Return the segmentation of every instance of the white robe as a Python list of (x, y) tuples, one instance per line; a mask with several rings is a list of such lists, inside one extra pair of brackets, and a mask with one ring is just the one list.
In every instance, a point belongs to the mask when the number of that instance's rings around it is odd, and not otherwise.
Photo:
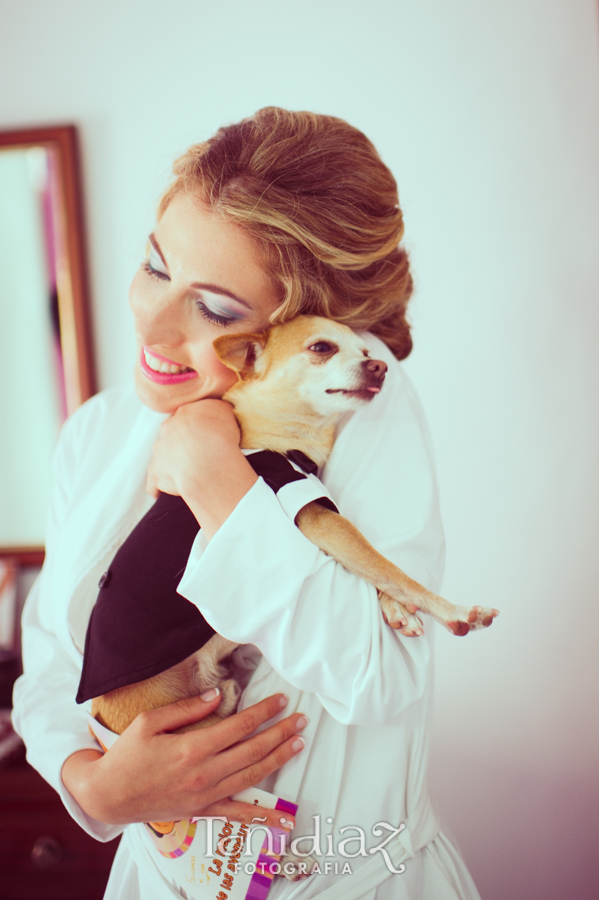
[[(305, 749), (260, 786), (299, 805), (293, 837), (314, 834), (314, 816), (320, 816), (322, 833), (333, 833), (333, 854), (320, 861), (351, 865), (353, 875), (321, 874), (295, 884), (277, 877), (268, 898), (274, 900), (317, 897), (341, 883), (341, 897), (375, 900), (476, 900), (479, 896), (460, 856), (440, 829), (429, 800), (426, 777), (432, 696), (431, 619), (425, 619), (425, 636), (407, 639), (384, 625), (374, 588), (351, 574), (309, 542), (294, 525), (292, 513), (259, 478), (208, 545), (199, 532), (179, 588), (216, 630), (235, 642), (257, 646), (263, 655), (243, 696), (242, 708), (280, 690), (291, 697), (285, 716), (299, 709), (309, 717)], [(107, 900), (151, 900), (179, 895), (140, 866), (139, 826), (108, 826), (87, 816), (61, 782), (62, 763), (77, 749), (98, 748), (88, 732), (84, 709), (75, 704), (86, 624), (98, 592), (97, 583), (120, 544), (149, 507), (143, 483), (162, 416), (143, 406), (132, 390), (117, 389), (93, 397), (65, 424), (55, 459), (55, 491), (49, 519), (46, 562), (25, 606), (23, 625), (24, 674), (15, 685), (13, 721), (26, 744), (28, 760), (60, 794), (69, 812), (89, 834), (106, 842), (124, 831), (106, 893)], [(377, 549), (430, 589), (439, 591), (444, 559), (444, 546), (433, 461), (425, 420), (409, 380), (386, 346), (371, 335), (363, 335), (374, 357), (384, 359), (389, 367), (382, 393), (360, 411), (346, 416), (321, 479), (343, 515), (351, 519)], [(362, 885), (358, 872), (382, 853), (345, 860), (338, 843), (356, 831), (340, 832), (343, 827), (358, 826), (365, 832), (367, 850), (383, 842), (372, 830), (380, 822), (407, 826), (396, 849), (406, 865), (404, 874), (388, 874), (377, 888), (365, 869)], [(353, 854), (360, 849), (357, 842), (344, 848)]]

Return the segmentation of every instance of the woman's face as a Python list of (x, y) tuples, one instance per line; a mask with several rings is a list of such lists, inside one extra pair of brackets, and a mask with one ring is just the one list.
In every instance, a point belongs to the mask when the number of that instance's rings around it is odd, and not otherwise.
[(246, 332), (261, 332), (269, 326), (269, 317), (278, 305), (276, 287), (260, 265), (255, 244), (242, 229), (218, 216), (196, 198), (180, 192), (172, 200), (150, 238), (150, 254), (134, 277), (129, 294), (130, 305), (134, 315), (138, 348), (135, 378), (137, 392), (143, 403), (158, 412), (172, 413), (181, 405), (205, 398), (219, 398), (236, 382), (236, 375), (218, 360), (212, 345), (216, 337), (225, 333)]

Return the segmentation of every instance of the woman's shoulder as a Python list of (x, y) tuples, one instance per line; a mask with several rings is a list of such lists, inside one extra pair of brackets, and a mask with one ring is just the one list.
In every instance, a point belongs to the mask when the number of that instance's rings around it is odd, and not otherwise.
[(367, 485), (370, 492), (375, 488), (381, 496), (391, 495), (398, 485), (409, 486), (414, 492), (419, 484), (426, 494), (435, 482), (433, 449), (426, 418), (417, 394), (404, 368), (382, 341), (370, 333), (361, 334), (373, 358), (384, 360), (388, 367), (381, 391), (356, 411), (345, 415), (338, 425), (335, 443), (323, 474), (323, 480), (335, 499), (343, 497), (350, 491), (358, 497), (362, 495), (361, 484)]
[(133, 384), (120, 385), (98, 392), (82, 404), (69, 418), (66, 422), (74, 422), (81, 428), (85, 422), (96, 419), (99, 417), (117, 415), (121, 413), (129, 414), (133, 411), (143, 407), (135, 391)]
[(418, 445), (423, 445), (428, 453), (433, 450), (427, 420), (417, 392), (402, 363), (398, 361), (389, 348), (380, 338), (369, 332), (363, 332), (359, 335), (365, 342), (372, 358), (379, 359), (387, 363), (387, 370), (381, 392), (361, 409), (348, 415), (340, 424), (338, 435), (350, 425), (350, 431), (361, 435), (364, 441), (377, 434), (389, 443), (393, 442), (394, 437), (401, 435), (405, 444), (410, 438)]
[[(425, 416), (416, 392), (403, 366), (380, 339), (367, 332), (362, 336), (372, 357), (384, 361), (388, 367), (382, 390), (360, 408), (347, 416), (338, 429), (334, 446), (321, 478), (341, 512), (354, 523), (374, 546), (386, 555), (392, 554), (399, 543), (414, 539), (431, 548), (432, 558), (439, 560), (443, 539), (439, 513), (439, 498), (432, 445)], [(400, 560), (391, 556), (398, 565)]]
[(144, 433), (153, 428), (156, 419), (159, 423), (164, 417), (143, 405), (137, 396), (133, 386), (118, 386), (100, 392), (85, 402), (67, 419), (62, 428), (57, 449), (57, 457), (70, 458), (74, 462), (89, 454), (98, 455), (109, 452), (110, 448), (122, 442), (125, 435), (130, 436), (139, 430)]
[(62, 428), (61, 437), (70, 440), (75, 439), (82, 434), (88, 435), (92, 432), (102, 432), (107, 429), (117, 429), (121, 422), (130, 429), (133, 423), (138, 419), (157, 415), (143, 405), (137, 396), (133, 385), (111, 387), (96, 394), (86, 401), (67, 419)]

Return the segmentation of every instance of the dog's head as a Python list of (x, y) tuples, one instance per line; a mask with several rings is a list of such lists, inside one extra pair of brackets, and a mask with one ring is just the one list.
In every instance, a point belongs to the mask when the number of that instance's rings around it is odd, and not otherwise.
[(325, 318), (313, 316), (299, 316), (286, 323), (274, 326), (265, 334), (236, 334), (219, 337), (214, 342), (215, 351), (222, 362), (237, 373), (241, 383), (261, 384), (269, 392), (300, 399), (319, 415), (328, 416), (356, 409), (368, 402), (381, 390), (387, 366), (383, 361), (372, 359), (365, 344), (349, 327)]

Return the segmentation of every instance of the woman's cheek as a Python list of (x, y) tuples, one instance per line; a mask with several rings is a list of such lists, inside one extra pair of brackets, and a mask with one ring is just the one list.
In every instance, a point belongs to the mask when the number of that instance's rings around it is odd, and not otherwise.
[(220, 399), (236, 382), (237, 378), (234, 372), (225, 366), (216, 358), (206, 381), (210, 387), (208, 396)]
[[(198, 371), (201, 386), (200, 390), (207, 391), (203, 396), (220, 397), (236, 383), (237, 379), (235, 372), (223, 364), (216, 355), (212, 342), (214, 338), (212, 334), (191, 354), (189, 365)], [(190, 387), (194, 382), (190, 382)]]
[(143, 309), (143, 294), (141, 276), (142, 275), (141, 270), (138, 270), (133, 279), (130, 286), (128, 298), (129, 298), (129, 305), (135, 317), (136, 316), (140, 315)]

